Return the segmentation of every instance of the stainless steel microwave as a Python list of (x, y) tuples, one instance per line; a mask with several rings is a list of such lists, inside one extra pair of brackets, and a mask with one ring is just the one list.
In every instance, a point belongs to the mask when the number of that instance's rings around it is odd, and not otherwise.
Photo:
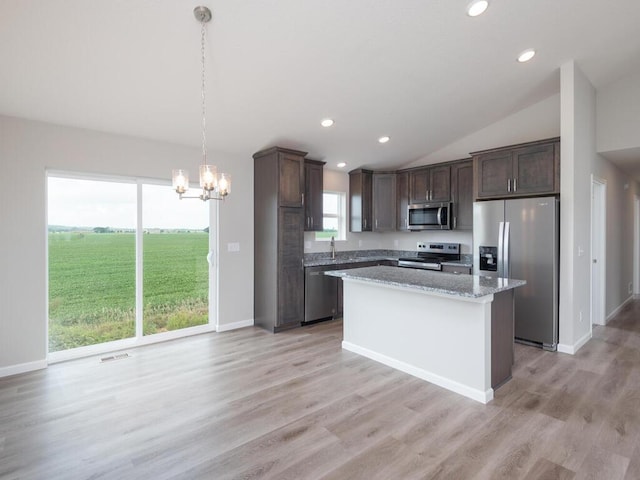
[(413, 204), (408, 206), (408, 230), (447, 230), (451, 229), (451, 224), (452, 202), (443, 202), (441, 203)]

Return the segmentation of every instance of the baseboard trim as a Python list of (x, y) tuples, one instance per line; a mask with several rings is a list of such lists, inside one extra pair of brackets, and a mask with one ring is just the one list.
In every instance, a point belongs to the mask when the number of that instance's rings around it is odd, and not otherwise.
[(558, 343), (557, 348), (557, 352), (573, 355), (592, 338), (592, 334), (590, 330), (589, 332), (582, 337), (573, 345), (569, 345)]
[(609, 314), (605, 319), (605, 325), (614, 317), (618, 314), (619, 314), (626, 304), (634, 299), (635, 295), (630, 295), (626, 300)]
[(31, 362), (8, 366), (9, 367), (0, 367), (0, 378), (29, 372), (43, 369), (47, 368), (48, 364), (46, 360), (44, 359), (37, 361)]
[(359, 346), (349, 342), (343, 341), (342, 346), (343, 349), (353, 352), (421, 379), (439, 386), (484, 404), (490, 402), (494, 397), (494, 392), (491, 388), (486, 391), (482, 391), (448, 379), (421, 368), (417, 367), (387, 356)]
[(222, 332), (252, 326), (254, 325), (254, 319), (246, 320), (218, 325), (216, 327), (216, 332)]

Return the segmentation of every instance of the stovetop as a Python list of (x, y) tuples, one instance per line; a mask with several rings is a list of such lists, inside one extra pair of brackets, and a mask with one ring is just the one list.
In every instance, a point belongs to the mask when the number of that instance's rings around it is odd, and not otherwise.
[(438, 263), (449, 261), (455, 261), (460, 260), (460, 243), (434, 243), (418, 242), (416, 256), (400, 258), (399, 261), (410, 262), (423, 262)]

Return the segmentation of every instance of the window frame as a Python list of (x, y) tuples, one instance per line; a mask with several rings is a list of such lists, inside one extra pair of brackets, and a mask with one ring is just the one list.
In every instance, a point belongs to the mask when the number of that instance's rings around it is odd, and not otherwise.
[[(334, 237), (336, 241), (346, 241), (346, 222), (347, 210), (346, 208), (347, 196), (346, 192), (329, 190), (323, 190), (323, 229), (324, 227), (324, 218), (337, 219), (337, 233)], [(335, 195), (337, 198), (337, 213), (328, 213), (324, 208), (325, 203), (324, 200), (324, 194), (329, 195)], [(316, 232), (315, 237), (316, 241), (328, 242), (332, 239), (326, 236), (324, 229), (322, 230), (324, 231)]]

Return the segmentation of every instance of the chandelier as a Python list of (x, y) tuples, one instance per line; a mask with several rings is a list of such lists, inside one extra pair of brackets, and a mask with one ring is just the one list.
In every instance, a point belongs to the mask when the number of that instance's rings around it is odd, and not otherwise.
[(223, 173), (218, 174), (216, 166), (207, 164), (206, 128), (205, 91), (205, 42), (206, 24), (211, 20), (212, 16), (210, 9), (204, 6), (199, 6), (194, 9), (194, 15), (201, 25), (201, 93), (202, 131), (202, 163), (199, 169), (200, 186), (202, 190), (199, 195), (189, 196), (185, 195), (189, 187), (189, 175), (187, 170), (181, 169), (174, 169), (172, 172), (172, 184), (180, 199), (187, 198), (198, 198), (204, 201), (211, 200), (224, 200), (226, 196), (230, 193), (231, 181), (230, 175)]

